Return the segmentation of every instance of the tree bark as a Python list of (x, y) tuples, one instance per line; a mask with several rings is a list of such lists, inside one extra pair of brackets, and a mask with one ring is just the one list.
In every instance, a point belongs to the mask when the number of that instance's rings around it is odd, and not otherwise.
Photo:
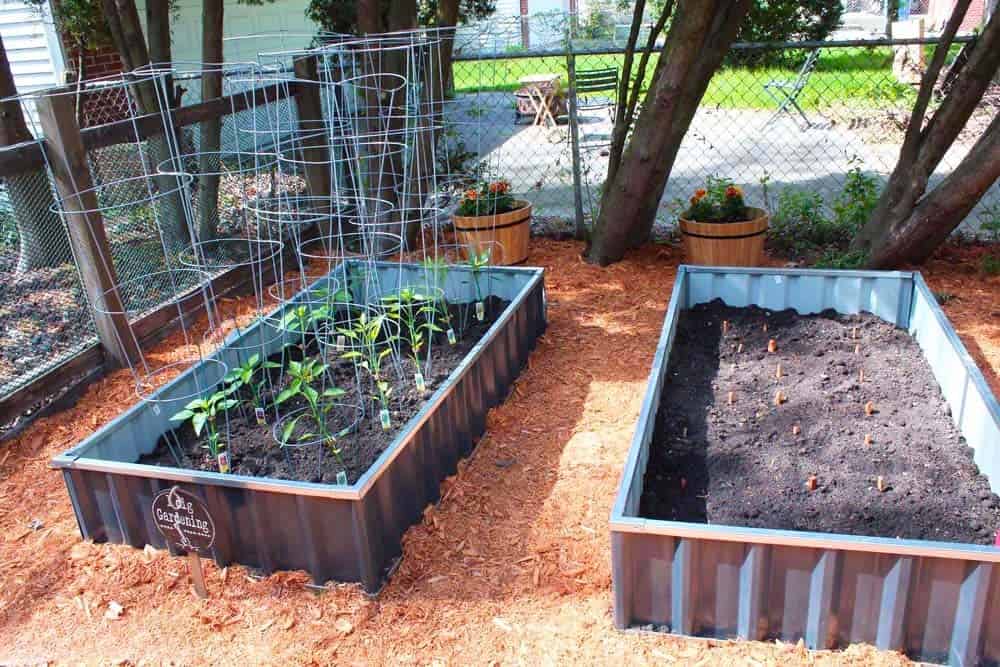
[[(6, 179), (6, 187), (19, 237), (19, 254), (16, 272), (20, 274), (31, 270), (55, 266), (72, 261), (72, 254), (66, 231), (59, 216), (53, 209), (55, 205), (47, 175), (44, 169), (20, 173)], [(18, 95), (2, 39), (0, 37), (0, 99), (5, 99), (0, 104), (0, 146), (9, 146), (34, 139), (28, 130), (20, 102), (11, 98)]]
[[(853, 241), (851, 250), (867, 254), (866, 266), (886, 267), (897, 261), (914, 262), (926, 258), (923, 246), (910, 238), (925, 237), (924, 233), (915, 228), (913, 215), (919, 206), (926, 213), (937, 209), (932, 205), (924, 206), (921, 200), (926, 192), (929, 179), (973, 113), (1000, 67), (1000, 15), (994, 15), (980, 35), (965, 64), (953, 79), (947, 94), (930, 120), (925, 125), (924, 120), (931, 95), (942, 67), (944, 58), (968, 4), (968, 0), (959, 0), (922, 81), (896, 166), (889, 178), (872, 215)], [(954, 228), (962, 219), (944, 222)], [(971, 152), (963, 161), (963, 165), (974, 157)], [(942, 195), (936, 195), (935, 200), (940, 203)], [(913, 255), (907, 255), (906, 248), (912, 250)], [(929, 238), (936, 235), (930, 230)]]
[(910, 214), (891, 228), (869, 257), (868, 265), (874, 268), (889, 268), (909, 263), (918, 264), (926, 261), (973, 209), (986, 192), (1000, 177), (1000, 115), (996, 115), (988, 128), (955, 170), (919, 201)]
[(613, 180), (607, 182), (602, 197), (600, 211), (587, 254), (590, 261), (605, 265), (620, 260), (627, 250), (648, 240), (658, 206), (679, 148), (712, 76), (721, 63), (751, 5), (751, 0), (681, 0), (678, 4), (649, 90), (642, 104), (632, 135)]
[[(202, 122), (200, 127), (199, 158), (199, 187), (198, 194), (199, 224), (198, 241), (206, 241), (217, 237), (219, 216), (218, 199), (221, 163), (220, 157), (222, 118), (217, 116)], [(224, 60), (223, 45), (224, 0), (203, 0), (202, 62), (206, 68), (202, 75), (202, 102), (222, 96), (222, 69)]]

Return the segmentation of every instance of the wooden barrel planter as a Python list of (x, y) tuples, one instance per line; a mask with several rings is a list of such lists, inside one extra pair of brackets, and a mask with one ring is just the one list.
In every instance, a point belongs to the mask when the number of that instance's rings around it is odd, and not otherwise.
[(747, 221), (722, 223), (695, 222), (681, 218), (679, 224), (683, 240), (686, 262), (690, 264), (714, 266), (758, 266), (762, 264), (765, 235), (768, 227), (769, 217), (764, 210), (757, 208), (749, 208), (752, 219)]
[(495, 255), (491, 259), (491, 264), (502, 265), (520, 264), (527, 259), (529, 243), (532, 208), (530, 203), (523, 201), (517, 201), (518, 208), (502, 214), (481, 216), (453, 216), (454, 225), (459, 242), (479, 252), (492, 248)]

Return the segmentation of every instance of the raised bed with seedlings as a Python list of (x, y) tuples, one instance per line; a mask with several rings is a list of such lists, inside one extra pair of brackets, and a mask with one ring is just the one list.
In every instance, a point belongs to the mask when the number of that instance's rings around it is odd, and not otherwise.
[(1000, 497), (1000, 408), (918, 273), (680, 268), (611, 523), (616, 625), (711, 637), (776, 638), (822, 649), (864, 641), (926, 660), (970, 664), (1000, 660), (1000, 593)]
[(218, 531), (210, 554), (219, 564), (238, 562), (261, 570), (304, 569), (319, 583), (329, 580), (360, 581), (370, 592), (378, 589), (401, 552), (401, 535), (438, 496), (439, 483), (457, 467), (484, 429), (487, 410), (502, 401), (546, 323), (542, 270), (490, 267), (474, 261), (464, 265), (347, 262), (226, 343), (211, 357), (187, 371), (52, 463), (62, 469), (83, 536), (95, 540), (164, 546), (151, 519), (151, 501), (158, 492), (175, 484), (203, 499)]

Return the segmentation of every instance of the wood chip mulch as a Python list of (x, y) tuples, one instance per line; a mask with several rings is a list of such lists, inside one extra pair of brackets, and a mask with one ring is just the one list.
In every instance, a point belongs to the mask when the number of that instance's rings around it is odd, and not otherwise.
[[(405, 536), (403, 562), (379, 597), (371, 599), (353, 585), (331, 585), (321, 592), (309, 587), (305, 573), (282, 573), (259, 579), (240, 565), (221, 569), (208, 562), (206, 572), (211, 598), (202, 602), (191, 592), (184, 562), (162, 551), (82, 542), (60, 474), (48, 468), (49, 459), (100, 427), (134, 401), (130, 373), (120, 371), (91, 386), (75, 407), (40, 420), (0, 449), (0, 663), (29, 662), (140, 664), (423, 664), (741, 664), (905, 664), (903, 657), (859, 645), (835, 652), (809, 652), (800, 646), (767, 642), (704, 641), (615, 631), (611, 618), (609, 515), (680, 254), (668, 246), (651, 246), (604, 270), (582, 262), (578, 243), (535, 239), (529, 264), (546, 267), (550, 326), (508, 400), (490, 414), (488, 432), (458, 474), (444, 483), (442, 502)], [(925, 271), (933, 287), (955, 294), (945, 308), (996, 389), (1000, 363), (999, 279), (978, 277), (970, 250), (958, 249), (932, 262)], [(178, 338), (172, 335), (157, 348), (162, 361), (177, 358)]]

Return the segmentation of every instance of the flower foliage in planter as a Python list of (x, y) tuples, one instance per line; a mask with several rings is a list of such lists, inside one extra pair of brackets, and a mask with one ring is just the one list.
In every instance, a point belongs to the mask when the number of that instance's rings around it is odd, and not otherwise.
[(752, 211), (745, 205), (742, 189), (728, 179), (709, 176), (705, 187), (697, 189), (690, 200), (690, 206), (680, 215), (683, 219), (696, 222), (711, 223), (726, 223), (747, 221), (753, 218)]
[(482, 182), (464, 191), (456, 211), (456, 215), (466, 217), (484, 216), (501, 214), (516, 210), (519, 206), (510, 191), (510, 183), (504, 180)]

